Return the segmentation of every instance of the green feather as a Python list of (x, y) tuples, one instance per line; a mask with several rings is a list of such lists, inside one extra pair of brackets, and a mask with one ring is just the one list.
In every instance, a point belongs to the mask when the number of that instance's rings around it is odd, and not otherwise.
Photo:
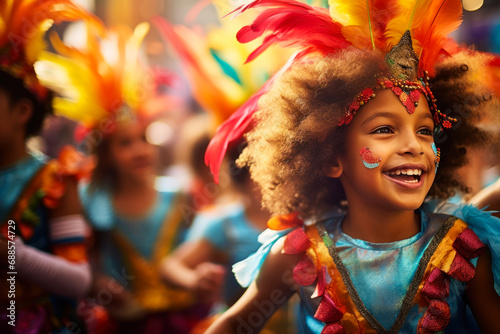
[(368, 0), (366, 0), (366, 4), (368, 15), (368, 21), (370, 36), (372, 44), (372, 46), (374, 50), (376, 49), (374, 40), (372, 28), (371, 24), (370, 11)]
[(420, 0), (417, 0), (415, 3), (411, 16), (409, 21), (408, 26), (406, 30), (410, 30), (410, 27), (416, 10), (418, 4)]

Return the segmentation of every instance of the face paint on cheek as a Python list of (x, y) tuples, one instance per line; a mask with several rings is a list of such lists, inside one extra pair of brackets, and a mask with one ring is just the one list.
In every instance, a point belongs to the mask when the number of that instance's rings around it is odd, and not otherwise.
[(367, 168), (371, 169), (375, 168), (379, 166), (379, 163), (382, 159), (378, 157), (375, 157), (369, 148), (362, 148), (359, 153), (362, 157), (364, 166)]
[(440, 149), (435, 147), (437, 146), (435, 144), (434, 141), (431, 145), (431, 146), (436, 158), (434, 162), (435, 164), (435, 174), (437, 174), (438, 166), (439, 168), (440, 156)]

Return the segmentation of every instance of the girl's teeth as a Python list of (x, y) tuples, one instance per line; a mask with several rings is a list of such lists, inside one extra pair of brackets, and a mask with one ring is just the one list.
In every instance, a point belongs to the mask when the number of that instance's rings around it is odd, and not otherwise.
[(422, 174), (422, 170), (418, 169), (406, 169), (401, 170), (398, 170), (392, 171), (388, 174), (393, 175), (409, 175), (413, 176), (414, 175), (419, 176)]

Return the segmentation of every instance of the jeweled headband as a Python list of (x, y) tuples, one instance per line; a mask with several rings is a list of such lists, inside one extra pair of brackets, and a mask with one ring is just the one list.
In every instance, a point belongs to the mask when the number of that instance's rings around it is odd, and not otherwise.
[(382, 89), (390, 89), (399, 99), (409, 114), (414, 113), (422, 93), (426, 98), (431, 112), (433, 116), (436, 128), (439, 131), (442, 127), (446, 128), (450, 128), (457, 119), (449, 117), (441, 112), (437, 107), (435, 98), (429, 87), (427, 72), (418, 74), (418, 58), (413, 49), (412, 44), (410, 31), (407, 30), (398, 44), (393, 47), (390, 52), (386, 54), (385, 61), (387, 68), (387, 72), (379, 74), (376, 86), (367, 88), (362, 91), (347, 108), (345, 115), (339, 122), (339, 126), (344, 125), (348, 125), (352, 120), (359, 108), (376, 96), (375, 91)]

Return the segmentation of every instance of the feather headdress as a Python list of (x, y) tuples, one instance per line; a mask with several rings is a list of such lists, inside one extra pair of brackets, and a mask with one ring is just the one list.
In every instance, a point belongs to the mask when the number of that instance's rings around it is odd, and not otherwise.
[(140, 50), (142, 42), (149, 29), (149, 23), (140, 23), (133, 32), (127, 27), (123, 26), (117, 27), (108, 32), (100, 33), (99, 28), (94, 25), (87, 25), (87, 44), (85, 49), (79, 49), (65, 46), (55, 34), (50, 36), (52, 44), (59, 54), (44, 52), (35, 67), (38, 75), (43, 84), (57, 92), (59, 96), (54, 99), (54, 109), (56, 113), (79, 123), (80, 127), (77, 136), (80, 141), (91, 129), (101, 126), (104, 133), (110, 129), (109, 125), (117, 121), (137, 115), (148, 111), (142, 108), (153, 95), (158, 84), (170, 82), (171, 77), (170, 73), (158, 69), (154, 71), (148, 68), (140, 55)]
[[(380, 87), (390, 87), (402, 85), (408, 89), (397, 87), (393, 89), (409, 112), (413, 112), (420, 93), (425, 93), (437, 123), (447, 124), (454, 120), (439, 112), (435, 104), (435, 100), (427, 85), (428, 78), (434, 75), (435, 67), (440, 61), (459, 50), (458, 45), (446, 36), (462, 23), (462, 6), (460, 0), (328, 0), (329, 8), (319, 7), (293, 0), (254, 0), (233, 10), (229, 15), (236, 16), (252, 9), (259, 9), (258, 13), (252, 24), (242, 27), (237, 34), (237, 38), (242, 44), (262, 38), (261, 44), (248, 56), (247, 61), (251, 61), (259, 56), (269, 47), (276, 44), (293, 48), (298, 52), (295, 61), (306, 61), (308, 57), (313, 56), (333, 54), (349, 47), (354, 47), (364, 50), (374, 50), (386, 55), (387, 71), (378, 82)], [(221, 156), (224, 156), (228, 140), (233, 140), (243, 133), (240, 128), (232, 131), (228, 130), (218, 133), (210, 145), (212, 150), (207, 150), (205, 159), (216, 176), (220, 166)], [(251, 105), (247, 104), (245, 112), (237, 111), (220, 129), (248, 121), (257, 109), (258, 96), (253, 96)], [(362, 92), (346, 112), (346, 117), (339, 124), (348, 124), (359, 105), (369, 100), (373, 92), (369, 88)]]
[[(175, 50), (179, 56), (190, 84), (192, 93), (197, 102), (208, 112), (214, 116), (214, 125), (217, 126), (226, 121), (225, 125), (217, 131), (218, 135), (213, 142), (217, 141), (219, 138), (224, 140), (222, 144), (227, 150), (227, 145), (233, 139), (240, 138), (242, 133), (248, 128), (252, 117), (244, 118), (238, 117), (241, 113), (245, 113), (248, 106), (253, 106), (258, 98), (261, 87), (269, 84), (270, 77), (285, 63), (291, 54), (291, 52), (280, 47), (271, 49), (266, 55), (249, 64), (244, 64), (245, 59), (252, 48), (256, 47), (257, 43), (242, 45), (235, 39), (234, 32), (237, 26), (241, 26), (241, 16), (236, 20), (223, 22), (220, 27), (210, 29), (205, 35), (184, 26), (174, 26), (161, 17), (155, 17), (153, 22), (165, 39)], [(210, 144), (209, 151), (219, 145)], [(224, 155), (219, 155), (220, 165)], [(237, 122), (233, 123), (236, 118)], [(234, 113), (238, 109), (238, 113)]]
[(45, 33), (54, 23), (58, 24), (63, 21), (74, 21), (82, 19), (91, 22), (97, 22), (98, 19), (79, 6), (68, 0), (0, 0), (0, 70), (4, 71), (17, 78), (22, 79), (26, 88), (42, 101), (46, 96), (47, 91), (39, 82), (33, 69), (33, 65), (45, 47), (43, 38)]

